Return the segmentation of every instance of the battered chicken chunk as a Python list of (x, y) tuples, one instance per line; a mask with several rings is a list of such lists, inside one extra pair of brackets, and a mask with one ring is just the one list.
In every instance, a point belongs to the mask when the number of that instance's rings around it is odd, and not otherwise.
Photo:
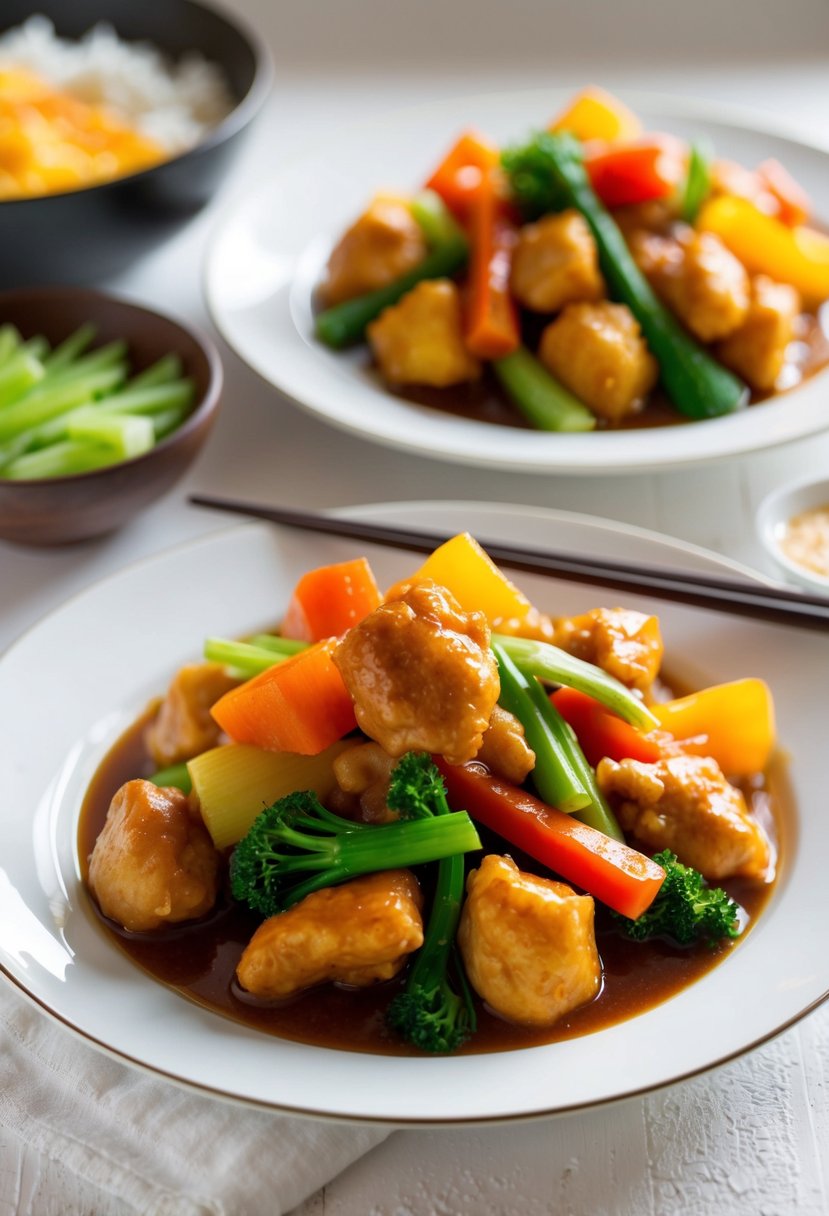
[(353, 700), (359, 727), (391, 756), (398, 757), (411, 750), (439, 753), (451, 764), (462, 764), (477, 755), (500, 692), (497, 664), (489, 648), (490, 630), (482, 612), (465, 613), (447, 590), (428, 580), (404, 587), (346, 634), (333, 656)]
[(776, 283), (764, 276), (757, 276), (752, 282), (751, 302), (744, 324), (716, 347), (716, 354), (721, 361), (744, 378), (754, 390), (771, 393), (783, 368), (787, 348), (794, 337), (796, 319), (800, 311), (800, 297), (792, 285)]
[(204, 663), (185, 666), (175, 676), (153, 722), (147, 730), (146, 742), (152, 758), (160, 769), (186, 761), (219, 744), (221, 734), (219, 726), (210, 715), (210, 708), (221, 696), (237, 685), (239, 681), (227, 675), (221, 664)]
[(355, 987), (363, 987), (392, 978), (403, 966), (407, 955), (422, 946), (421, 894), (415, 877), (404, 869), (373, 874), (310, 894), (293, 907), (265, 921), (256, 932), (238, 962), (237, 977), (242, 986), (257, 997), (270, 1000), (286, 998), (302, 990), (332, 981)]
[(482, 746), (475, 759), (486, 765), (492, 773), (516, 785), (521, 785), (535, 766), (536, 755), (526, 742), (523, 724), (511, 713), (496, 704), (491, 716), (489, 726), (484, 735)]
[(513, 252), (510, 284), (513, 295), (524, 306), (537, 312), (555, 312), (571, 302), (600, 300), (605, 294), (603, 279), (599, 270), (595, 241), (585, 220), (576, 210), (570, 210), (547, 216), (522, 228)]
[(657, 363), (648, 350), (635, 318), (625, 305), (605, 301), (594, 304), (582, 303), (571, 304), (543, 331), (538, 356), (550, 372), (601, 418), (616, 423), (641, 411), (658, 375)]
[(413, 217), (406, 200), (390, 195), (378, 194), (364, 213), (343, 235), (329, 258), (326, 278), (321, 288), (321, 294), (326, 306), (332, 306), (348, 299), (385, 286), (422, 262), (428, 252), (422, 230)]
[[(356, 800), (358, 812), (357, 817), (365, 822), (374, 823), (393, 822), (399, 817), (388, 808), (387, 801), (391, 773), (396, 761), (375, 742), (356, 744), (336, 757), (333, 764), (334, 773), (340, 793)], [(343, 800), (335, 798), (332, 808), (339, 813), (350, 809)]]
[(705, 343), (724, 338), (738, 329), (748, 315), (750, 296), (749, 276), (743, 266), (716, 235), (683, 227), (669, 237), (643, 232), (637, 233), (631, 240), (631, 250), (635, 259), (657, 294), (696, 337)]
[(445, 279), (422, 281), (395, 305), (388, 308), (367, 329), (368, 340), (383, 376), (391, 384), (418, 384), (441, 388), (477, 379), (481, 372), (480, 363), (467, 350), (463, 340), (462, 312), (459, 292), (455, 282)]
[(626, 759), (619, 762), (606, 758), (599, 762), (597, 773), (600, 789), (613, 800), (622, 828), (654, 851), (672, 849), (681, 862), (698, 870), (709, 880), (720, 880), (736, 876), (763, 878), (770, 862), (770, 844), (763, 830), (748, 810), (742, 792), (728, 783), (712, 758), (680, 755), (649, 763)]
[(620, 608), (597, 608), (579, 616), (557, 619), (554, 623), (554, 644), (575, 656), (598, 666), (630, 688), (644, 691), (649, 688), (658, 674), (664, 650), (658, 618), (634, 611)]
[(488, 855), (467, 880), (468, 896), (462, 912), (458, 940), (469, 980), (478, 995), (499, 1015), (518, 1024), (549, 1027), (567, 1013), (596, 997), (600, 987), (601, 967), (594, 935), (594, 902), (591, 896), (577, 895), (567, 885), (520, 871), (510, 858)]
[(89, 885), (103, 913), (130, 931), (146, 931), (205, 915), (215, 904), (218, 886), (219, 856), (206, 829), (192, 816), (187, 797), (178, 789), (157, 787), (149, 781), (131, 780), (118, 790), (109, 808), (106, 822), (95, 844), (89, 864)]

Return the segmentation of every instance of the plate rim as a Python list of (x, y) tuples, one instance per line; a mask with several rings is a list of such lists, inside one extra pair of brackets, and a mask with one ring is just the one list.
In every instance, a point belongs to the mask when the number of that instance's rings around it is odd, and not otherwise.
[[(225, 205), (210, 228), (202, 268), (202, 291), (212, 323), (236, 355), (265, 384), (292, 404), (323, 424), (370, 443), (450, 464), (542, 475), (546, 473), (575, 476), (632, 475), (710, 465), (805, 439), (829, 429), (829, 417), (822, 419), (817, 409), (791, 434), (769, 436), (759, 422), (746, 434), (731, 435), (714, 450), (699, 450), (705, 439), (685, 449), (677, 441), (667, 452), (633, 453), (620, 461), (611, 456), (595, 457), (589, 451), (551, 453), (542, 457), (530, 450), (503, 457), (496, 451), (470, 451), (460, 439), (450, 438), (446, 446), (436, 443), (427, 423), (427, 438), (421, 439), (422, 421), (415, 411), (420, 408), (380, 387), (376, 390), (400, 407), (410, 410), (411, 432), (392, 425), (378, 431), (361, 424), (353, 409), (343, 416), (301, 394), (295, 375), (280, 383), (236, 336), (219, 296), (219, 267), (224, 239), (247, 210), (269, 195), (283, 178), (320, 158), (328, 144), (321, 138), (309, 149), (288, 158), (280, 170), (259, 183), (252, 192)], [(668, 118), (706, 121), (757, 136), (766, 136), (786, 141), (803, 152), (829, 157), (829, 141), (785, 118), (733, 102), (721, 103), (707, 98), (623, 88), (618, 94), (636, 109), (657, 109)], [(470, 94), (450, 95), (393, 109), (383, 116), (350, 123), (348, 137), (387, 129), (395, 119), (442, 113), (446, 108), (462, 103), (470, 108), (502, 97), (514, 105), (517, 98), (566, 98), (573, 90), (534, 87), (508, 90), (477, 90)], [(622, 436), (652, 436), (709, 425), (736, 421), (738, 414), (681, 426), (622, 432)], [(290, 315), (289, 323), (295, 358), (307, 357), (310, 346)], [(484, 438), (493, 431), (522, 436), (525, 431), (472, 420), (468, 423)], [(551, 440), (612, 438), (616, 432), (601, 432), (576, 437), (530, 430), (526, 434)], [(794, 401), (815, 389), (813, 377), (784, 395)], [(752, 406), (752, 414), (778, 404), (777, 398)], [(359, 385), (350, 382), (348, 392), (359, 393)], [(289, 283), (292, 292), (297, 275), (292, 271)], [(320, 351), (320, 370), (327, 352)], [(829, 368), (816, 376), (829, 378)]]
[[(454, 1127), (495, 1125), (549, 1118), (602, 1107), (660, 1091), (712, 1071), (757, 1049), (785, 1032), (829, 1000), (829, 987), (788, 1019), (738, 1049), (709, 1060), (704, 1065), (678, 1072), (657, 1082), (598, 1099), (590, 1099), (553, 1108), (475, 1117), (385, 1117), (329, 1111), (264, 1100), (182, 1077), (132, 1055), (101, 1040), (66, 1017), (33, 992), (0, 961), (0, 973), (25, 1000), (86, 1045), (149, 1076), (160, 1077), (190, 1091), (248, 1107), (318, 1120), (378, 1126), (409, 1127)], [(772, 582), (765, 575), (720, 554), (658, 532), (586, 514), (518, 504), (432, 499), (354, 504), (331, 511), (334, 515), (366, 518), (392, 508), (484, 510), (521, 516), (533, 515), (548, 522), (567, 520), (617, 534), (622, 532), (684, 552), (691, 552), (715, 566), (749, 577), (764, 585)], [(184, 540), (155, 553), (146, 555), (100, 578), (48, 612), (26, 630), (0, 656), (0, 665), (13, 650), (46, 622), (60, 615), (69, 604), (94, 596), (101, 585), (108, 584), (182, 550), (208, 547), (216, 540), (234, 532), (265, 533), (274, 525), (252, 521), (221, 528)]]

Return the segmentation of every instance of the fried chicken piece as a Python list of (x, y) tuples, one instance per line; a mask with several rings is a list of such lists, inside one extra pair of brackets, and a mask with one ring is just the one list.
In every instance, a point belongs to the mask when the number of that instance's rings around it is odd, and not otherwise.
[(598, 257), (595, 241), (584, 218), (576, 210), (567, 210), (558, 214), (550, 215), (521, 228), (513, 251), (510, 284), (512, 294), (523, 306), (538, 312), (554, 312), (572, 302), (600, 300), (606, 292), (598, 264)]
[(478, 995), (499, 1015), (518, 1024), (549, 1027), (567, 1013), (596, 997), (600, 987), (601, 967), (594, 935), (594, 900), (588, 895), (576, 895), (568, 885), (520, 871), (511, 858), (488, 855), (466, 881), (468, 894), (459, 926), (458, 941), (469, 980)]
[(638, 232), (629, 240), (632, 254), (656, 293), (692, 334), (706, 343), (727, 337), (741, 326), (748, 315), (750, 298), (750, 282), (745, 268), (714, 233), (696, 231), (683, 225), (670, 236), (661, 236), (646, 232)]
[(784, 365), (787, 348), (795, 336), (795, 323), (800, 312), (801, 303), (798, 292), (789, 284), (777, 283), (764, 276), (757, 276), (752, 280), (751, 302), (744, 324), (716, 347), (716, 355), (725, 364), (745, 379), (752, 388), (760, 392), (772, 392)]
[(555, 619), (553, 643), (568, 653), (598, 666), (630, 688), (643, 691), (649, 688), (658, 674), (664, 650), (658, 618), (635, 611), (619, 608), (597, 608), (578, 616)]
[(422, 281), (368, 326), (367, 337), (384, 379), (392, 385), (414, 384), (442, 388), (477, 379), (481, 373), (481, 365), (468, 351), (463, 339), (462, 311), (459, 291), (455, 283), (447, 279)]
[(720, 880), (737, 876), (762, 879), (770, 863), (770, 845), (764, 831), (748, 810), (742, 792), (727, 782), (715, 760), (707, 757), (679, 755), (648, 763), (627, 759), (617, 762), (607, 758), (600, 761), (597, 772), (600, 790), (613, 801), (621, 826), (653, 851), (672, 850), (682, 863), (697, 869), (709, 880)]
[(536, 755), (526, 742), (523, 724), (511, 713), (497, 704), (493, 709), (488, 728), (484, 734), (482, 745), (476, 757), (483, 764), (495, 775), (515, 785), (521, 785), (535, 766)]
[(441, 754), (451, 764), (462, 764), (478, 753), (500, 691), (497, 663), (489, 648), (490, 630), (482, 612), (465, 613), (447, 590), (427, 580), (404, 587), (346, 634), (333, 656), (353, 701), (359, 727), (393, 758), (412, 750)]
[(407, 955), (422, 946), (423, 932), (421, 916), (422, 898), (416, 878), (406, 869), (373, 874), (314, 892), (286, 911), (269, 918), (259, 928), (242, 954), (236, 972), (240, 984), (255, 996), (268, 1000), (283, 999), (305, 989), (331, 981), (360, 988), (392, 978), (403, 967)]
[(600, 418), (615, 424), (641, 411), (658, 377), (658, 365), (648, 349), (637, 322), (626, 305), (603, 301), (596, 303), (571, 303), (542, 333), (538, 357), (551, 373)]
[[(396, 762), (395, 758), (389, 755), (376, 742), (365, 742), (349, 748), (336, 757), (333, 764), (334, 775), (340, 792), (357, 800), (360, 820), (371, 823), (395, 822), (399, 816), (387, 806), (387, 799), (391, 774)], [(345, 802), (335, 798), (332, 808), (340, 813), (340, 807), (346, 808)]]
[(210, 714), (210, 708), (227, 692), (240, 682), (227, 674), (223, 666), (213, 663), (201, 663), (184, 666), (176, 674), (146, 734), (147, 747), (156, 765), (163, 768), (186, 761), (217, 745), (221, 737), (221, 730)]
[(385, 286), (422, 262), (427, 252), (426, 240), (405, 199), (393, 195), (378, 194), (367, 209), (345, 232), (332, 252), (328, 261), (326, 278), (320, 289), (320, 294), (327, 307)]
[(206, 829), (193, 816), (186, 795), (174, 788), (160, 788), (148, 781), (132, 780), (121, 787), (112, 800), (104, 827), (96, 841), (89, 864), (89, 885), (103, 913), (130, 931), (146, 931), (205, 915), (214, 906), (218, 888), (219, 856)]

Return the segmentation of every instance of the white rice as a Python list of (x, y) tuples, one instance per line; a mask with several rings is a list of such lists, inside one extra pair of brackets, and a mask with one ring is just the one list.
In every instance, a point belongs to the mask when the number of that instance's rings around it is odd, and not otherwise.
[(235, 103), (222, 70), (197, 52), (189, 52), (175, 63), (149, 42), (123, 42), (109, 24), (99, 23), (77, 42), (57, 37), (53, 23), (43, 15), (35, 15), (0, 37), (0, 69), (18, 67), (27, 69), (86, 102), (103, 105), (117, 112), (122, 119), (174, 155), (195, 145), (230, 112)]

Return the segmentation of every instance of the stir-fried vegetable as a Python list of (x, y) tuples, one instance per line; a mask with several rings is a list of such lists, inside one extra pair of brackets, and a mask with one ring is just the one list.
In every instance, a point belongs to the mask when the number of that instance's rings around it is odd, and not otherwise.
[[(409, 973), (404, 990), (395, 997), (387, 1012), (387, 1022), (406, 1039), (425, 1052), (438, 1053), (455, 1051), (476, 1030), (476, 1018), (470, 992), (454, 947), (464, 890), (465, 862), (461, 854), (439, 861), (434, 897), (423, 944)], [(427, 755), (409, 753), (395, 766), (390, 781), (388, 805), (408, 820), (450, 814), (445, 785), (439, 771)], [(452, 982), (452, 974), (457, 975), (457, 991)]]
[(495, 564), (479, 543), (467, 531), (456, 535), (437, 547), (413, 575), (411, 581), (430, 579), (450, 591), (465, 612), (482, 611), (491, 626), (495, 627), (499, 621), (509, 620), (518, 622), (524, 620), (531, 610), (531, 603), (524, 594)]
[(636, 919), (651, 905), (664, 879), (665, 871), (645, 855), (564, 813), (545, 804), (525, 791), (467, 766), (450, 766), (441, 761), (438, 766), (446, 782), (450, 806), (468, 806), (473, 818), (558, 874), (625, 916)]
[(669, 732), (682, 744), (683, 750), (713, 757), (726, 773), (745, 775), (764, 770), (768, 764), (775, 744), (774, 706), (769, 687), (760, 679), (748, 678), (710, 687), (668, 702), (654, 705), (653, 712), (663, 729)]
[(296, 585), (282, 624), (282, 632), (286, 638), (309, 642), (314, 642), (342, 634), (378, 607), (381, 601), (379, 589), (367, 559), (363, 557), (349, 561), (320, 567), (306, 573)]
[(634, 206), (669, 197), (675, 190), (682, 176), (684, 165), (683, 149), (679, 141), (666, 137), (656, 136), (605, 148), (585, 158), (585, 165), (590, 183), (599, 200), (608, 208)]
[(635, 114), (617, 98), (603, 89), (591, 86), (578, 94), (550, 126), (551, 131), (566, 131), (584, 142), (600, 141), (612, 144), (637, 139), (642, 133), (641, 123)]
[(686, 946), (698, 941), (713, 945), (720, 940), (736, 938), (741, 932), (740, 907), (720, 888), (709, 887), (699, 872), (680, 863), (675, 854), (667, 850), (655, 855), (653, 861), (665, 870), (665, 880), (650, 907), (637, 918), (630, 919), (623, 915), (614, 914), (615, 921), (632, 940), (642, 941), (657, 937), (665, 937)]
[(493, 370), (513, 403), (522, 415), (541, 431), (582, 432), (596, 429), (596, 417), (587, 407), (557, 381), (526, 347), (520, 346), (511, 353), (493, 362)]
[(708, 418), (730, 413), (745, 403), (748, 393), (742, 382), (715, 361), (693, 340), (669, 311), (660, 302), (634, 262), (620, 230), (590, 186), (578, 144), (567, 134), (540, 133), (524, 146), (508, 150), (502, 159), (516, 197), (527, 215), (538, 215), (565, 207), (575, 207), (584, 216), (597, 242), (601, 266), (613, 296), (630, 307), (659, 363), (662, 379), (675, 406), (692, 418)]
[(234, 675), (246, 680), (258, 675), (272, 667), (279, 662), (307, 649), (307, 643), (292, 640), (288, 638), (264, 635), (260, 635), (249, 643), (217, 638), (208, 638), (204, 645), (204, 656), (208, 661), (221, 663)]
[(467, 813), (457, 812), (378, 826), (356, 823), (329, 812), (312, 792), (295, 792), (260, 813), (231, 857), (231, 882), (234, 898), (266, 916), (275, 915), (312, 892), (369, 873), (432, 862), (480, 848), (480, 840)]
[(478, 358), (492, 360), (510, 356), (520, 345), (520, 333), (516, 307), (510, 292), (510, 270), (512, 249), (516, 238), (514, 227), (503, 218), (492, 173), (485, 172), (472, 198), (469, 210), (469, 231), (471, 247), (469, 277), (469, 297), (467, 309), (465, 339), (467, 348)]
[(552, 694), (550, 699), (558, 712), (573, 729), (587, 762), (594, 767), (605, 757), (616, 760), (630, 758), (645, 762), (654, 762), (660, 758), (662, 752), (658, 742), (609, 711), (596, 699), (574, 688), (562, 687)]
[(680, 204), (680, 216), (686, 222), (692, 224), (696, 221), (702, 206), (711, 191), (711, 151), (705, 141), (694, 141), (691, 146), (688, 161), (687, 174)]

